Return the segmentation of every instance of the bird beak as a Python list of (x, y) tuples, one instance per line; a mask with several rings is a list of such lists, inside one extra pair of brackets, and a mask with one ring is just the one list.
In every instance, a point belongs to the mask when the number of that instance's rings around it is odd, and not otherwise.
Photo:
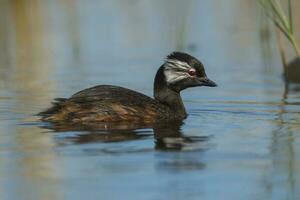
[(199, 86), (206, 86), (211, 87), (215, 87), (218, 85), (213, 81), (211, 80), (206, 77), (202, 78), (198, 78)]

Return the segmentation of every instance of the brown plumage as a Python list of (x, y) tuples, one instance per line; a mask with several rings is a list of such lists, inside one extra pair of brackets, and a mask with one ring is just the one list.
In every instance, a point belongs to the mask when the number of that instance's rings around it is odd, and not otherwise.
[[(83, 90), (73, 95), (68, 99), (57, 99), (52, 107), (45, 111), (40, 113), (43, 117), (41, 118), (46, 121), (59, 122), (63, 121), (76, 122), (82, 122), (87, 121), (92, 122), (94, 121), (103, 122), (134, 121), (149, 122), (157, 118), (172, 118), (172, 113), (169, 107), (164, 105), (160, 105), (158, 101), (140, 93), (122, 87), (106, 85), (101, 85)], [(160, 117), (159, 113), (163, 109), (166, 115)]]
[(107, 122), (114, 123), (118, 122), (139, 123), (146, 126), (162, 120), (183, 120), (187, 115), (179, 92), (189, 87), (202, 86), (208, 86), (213, 87), (217, 85), (206, 77), (204, 68), (201, 62), (195, 58), (187, 54), (178, 52), (174, 52), (168, 56), (164, 64), (159, 69), (155, 77), (154, 86), (154, 99), (140, 93), (122, 87), (106, 85), (101, 85), (83, 90), (73, 95), (69, 99), (61, 98), (56, 99), (52, 107), (40, 113), (42, 120), (61, 124), (65, 123), (78, 124), (89, 124), (97, 122)]

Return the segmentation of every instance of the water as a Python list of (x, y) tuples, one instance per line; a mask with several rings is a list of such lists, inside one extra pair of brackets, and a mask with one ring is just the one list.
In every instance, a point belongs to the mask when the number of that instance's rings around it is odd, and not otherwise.
[[(264, 20), (258, 7), (253, 0), (230, 0), (223, 2), (215, 0), (165, 1), (64, 1), (16, 1), (1, 0), (0, 8), (0, 46), (0, 199), (152, 199), (244, 199), (275, 199), (300, 199), (300, 94), (297, 84), (286, 91), (281, 76), (282, 69), (271, 28), (268, 37), (263, 39), (261, 30)], [(127, 87), (151, 95), (154, 75), (166, 55), (176, 49), (187, 51), (202, 61), (210, 78), (218, 83), (218, 88), (193, 88), (182, 93), (189, 116), (180, 126), (173, 126), (172, 135), (160, 138), (157, 133), (170, 130), (141, 129), (129, 131), (100, 132), (96, 131), (54, 131), (43, 127), (50, 125), (39, 121), (35, 114), (48, 107), (52, 99), (58, 97), (67, 97), (80, 90), (98, 84), (112, 84)], [(300, 4), (295, 2), (296, 9)], [(300, 16), (294, 16), (296, 21)]]

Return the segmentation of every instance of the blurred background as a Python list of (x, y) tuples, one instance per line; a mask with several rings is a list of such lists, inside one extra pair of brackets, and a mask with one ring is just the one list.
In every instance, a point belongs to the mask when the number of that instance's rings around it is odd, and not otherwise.
[[(299, 86), (295, 84), (286, 89), (282, 76), (283, 68), (277, 44), (274, 24), (265, 14), (260, 4), (252, 0), (163, 0), (22, 0), (0, 0), (0, 199), (80, 199), (84, 198), (117, 199), (257, 199), (300, 199), (300, 175), (300, 101)], [(177, 148), (161, 147), (155, 140), (152, 129), (134, 130), (129, 138), (118, 141), (103, 141), (103, 133), (82, 131), (57, 132), (45, 129), (35, 114), (48, 107), (53, 98), (69, 96), (77, 91), (97, 84), (112, 84), (130, 88), (152, 96), (152, 90), (154, 75), (166, 56), (174, 50), (188, 52), (202, 61), (210, 78), (219, 84), (218, 88), (197, 88), (184, 91), (182, 95), (190, 116), (180, 128), (179, 134), (190, 140), (176, 140)], [(293, 12), (296, 38), (300, 39), (300, 12)], [(288, 42), (284, 39), (288, 61), (296, 57)], [(293, 1), (293, 10), (300, 10), (300, 1)]]

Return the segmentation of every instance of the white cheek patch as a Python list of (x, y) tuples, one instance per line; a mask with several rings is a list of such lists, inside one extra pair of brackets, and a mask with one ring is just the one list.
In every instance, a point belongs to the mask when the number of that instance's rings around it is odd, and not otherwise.
[(188, 73), (187, 73), (190, 68), (191, 70), (191, 67), (185, 62), (180, 61), (173, 59), (167, 59), (166, 61), (164, 73), (166, 80), (167, 84), (171, 84), (179, 81), (188, 77), (189, 77)]
[(176, 69), (187, 70), (191, 68), (186, 62), (179, 61), (174, 59), (167, 59), (166, 62), (167, 65), (165, 66), (168, 68), (172, 68)]
[(187, 78), (187, 74), (185, 72), (181, 71), (176, 71), (168, 69), (165, 69), (164, 73), (166, 80), (167, 84), (171, 84), (173, 83), (181, 80)]

